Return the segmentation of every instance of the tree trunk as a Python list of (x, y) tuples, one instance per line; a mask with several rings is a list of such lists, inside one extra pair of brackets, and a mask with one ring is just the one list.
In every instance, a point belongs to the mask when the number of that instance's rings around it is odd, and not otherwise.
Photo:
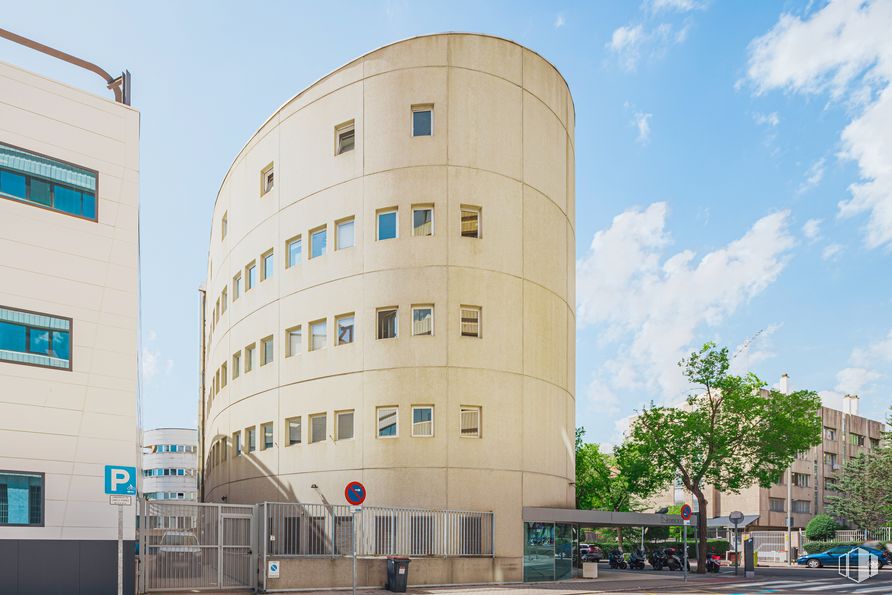
[(698, 523), (697, 527), (698, 541), (699, 543), (697, 561), (697, 574), (706, 574), (707, 520), (706, 511), (707, 501), (701, 489), (698, 488), (692, 491), (698, 502), (698, 510), (697, 517)]
[(622, 552), (623, 542), (622, 527), (617, 527), (617, 533), (618, 547)]

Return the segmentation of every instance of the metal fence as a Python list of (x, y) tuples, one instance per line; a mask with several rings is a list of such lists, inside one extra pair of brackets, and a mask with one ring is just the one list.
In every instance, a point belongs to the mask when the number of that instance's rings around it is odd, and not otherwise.
[(758, 561), (787, 562), (787, 550), (789, 546), (787, 539), (787, 533), (784, 531), (754, 531), (749, 534), (752, 537), (754, 550), (758, 555)]
[(870, 530), (866, 529), (862, 530), (840, 530), (836, 531), (834, 541), (877, 541), (892, 542), (892, 527), (884, 527), (878, 529)]

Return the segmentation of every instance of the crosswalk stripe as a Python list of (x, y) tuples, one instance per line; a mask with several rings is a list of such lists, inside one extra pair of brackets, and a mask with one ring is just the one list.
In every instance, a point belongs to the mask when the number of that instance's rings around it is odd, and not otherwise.
[(876, 587), (872, 587), (860, 588), (851, 592), (856, 594), (867, 593), (874, 593), (885, 592), (887, 593), (892, 592), (892, 585), (886, 584), (887, 585)]
[[(840, 581), (833, 581), (830, 585), (825, 585), (804, 587), (798, 590), (810, 592), (827, 590), (834, 589), (838, 589), (844, 586), (850, 586), (845, 583), (841, 583)], [(803, 584), (811, 584), (811, 582)]]

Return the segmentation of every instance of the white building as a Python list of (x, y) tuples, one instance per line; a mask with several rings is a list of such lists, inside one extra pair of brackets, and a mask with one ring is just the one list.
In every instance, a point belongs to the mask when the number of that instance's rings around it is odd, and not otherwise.
[(160, 428), (144, 431), (142, 465), (143, 472), (142, 493), (147, 500), (183, 500), (194, 501), (197, 497), (197, 444), (198, 434), (197, 429), (179, 428)]

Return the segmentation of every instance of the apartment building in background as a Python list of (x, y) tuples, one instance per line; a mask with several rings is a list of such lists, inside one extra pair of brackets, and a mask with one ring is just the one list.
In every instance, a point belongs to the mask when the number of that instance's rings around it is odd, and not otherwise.
[[(116, 593), (118, 511), (104, 492), (104, 465), (139, 466), (140, 440), (137, 380), (139, 112), (127, 105), (52, 80), (0, 61), (0, 361), (0, 591), (11, 585), (20, 593)], [(125, 587), (132, 591), (135, 509), (132, 505), (125, 513)]]
[(197, 429), (181, 428), (158, 428), (145, 431), (143, 435), (142, 474), (142, 496), (148, 500), (170, 500), (197, 501), (198, 472), (197, 455), (198, 433)]

